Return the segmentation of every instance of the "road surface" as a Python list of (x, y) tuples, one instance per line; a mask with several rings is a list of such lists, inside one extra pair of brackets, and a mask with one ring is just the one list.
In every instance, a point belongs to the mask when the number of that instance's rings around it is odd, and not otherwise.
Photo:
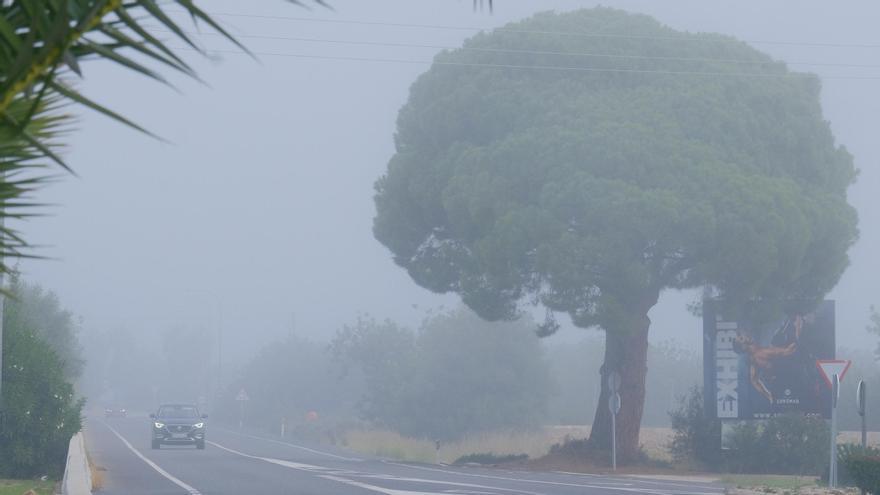
[(330, 447), (286, 443), (269, 438), (244, 434), (209, 424), (207, 448), (202, 452), (192, 447), (164, 447), (160, 450), (150, 450), (148, 418), (89, 419), (85, 431), (88, 450), (95, 464), (104, 469), (104, 487), (97, 493), (108, 495), (239, 495), (243, 494), (338, 495), (626, 495), (722, 495), (723, 489), (719, 484), (681, 480), (602, 476), (556, 472), (546, 473), (404, 463), (366, 457)]

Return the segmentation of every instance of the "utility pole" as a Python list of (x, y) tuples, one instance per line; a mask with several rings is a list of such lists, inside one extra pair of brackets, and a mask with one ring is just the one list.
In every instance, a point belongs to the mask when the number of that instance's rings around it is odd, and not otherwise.
[[(3, 333), (5, 300), (4, 285), (4, 273), (0, 270), (0, 431), (5, 430), (5, 408), (3, 392), (3, 370), (4, 366), (3, 361)], [(5, 211), (0, 210), (0, 236), (4, 236), (5, 226)], [(5, 173), (0, 175), (5, 180)], [(2, 256), (0, 256), (0, 262), (2, 262)]]

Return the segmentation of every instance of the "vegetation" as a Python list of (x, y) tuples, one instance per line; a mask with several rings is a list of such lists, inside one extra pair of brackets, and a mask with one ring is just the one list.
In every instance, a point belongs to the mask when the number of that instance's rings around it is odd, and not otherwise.
[(721, 426), (718, 420), (707, 416), (704, 409), (704, 400), (701, 386), (695, 386), (682, 398), (678, 408), (669, 412), (673, 432), (673, 437), (669, 447), (674, 459), (679, 462), (697, 463), (707, 466), (716, 466), (722, 463), (720, 439), (721, 435)]
[[(221, 419), (238, 422), (239, 406), (231, 400), (242, 389), (246, 389), (253, 407), (248, 408), (248, 424), (260, 427), (277, 433), (283, 420), (288, 433), (302, 437), (319, 437), (329, 430), (334, 430), (334, 424), (347, 421), (354, 416), (355, 403), (360, 389), (358, 380), (343, 377), (327, 346), (292, 335), (285, 339), (266, 346), (246, 364), (239, 378), (233, 381), (225, 404), (217, 410)], [(306, 419), (310, 411), (318, 414), (317, 421)]]
[(79, 342), (80, 326), (73, 313), (63, 308), (56, 294), (37, 285), (24, 282), (20, 277), (14, 275), (9, 288), (16, 299), (7, 305), (5, 319), (10, 326), (27, 327), (33, 330), (35, 334), (49, 345), (62, 363), (64, 375), (68, 380), (74, 381), (81, 376), (84, 366), (83, 352)]
[(52, 495), (54, 492), (55, 481), (9, 480), (0, 480), (0, 495), (21, 495), (28, 494), (30, 489), (34, 495)]
[[(440, 53), (434, 66), (416, 81), (397, 121), (396, 152), (376, 185), (374, 235), (418, 284), (438, 293), (454, 292), (484, 319), (517, 319), (524, 305), (539, 304), (551, 311), (538, 331), (544, 335), (558, 329), (553, 313), (567, 313), (577, 327), (599, 327), (606, 332), (604, 362), (595, 378), (601, 385), (590, 443), (601, 450), (611, 445), (605, 373), (614, 369), (622, 373), (622, 403), (617, 434), (622, 458), (636, 456), (644, 403), (649, 314), (664, 289), (701, 288), (734, 304), (746, 300), (821, 299), (836, 283), (848, 263), (847, 251), (857, 237), (857, 216), (845, 196), (856, 175), (850, 154), (836, 143), (820, 106), (818, 78), (789, 72), (784, 65), (730, 37), (677, 32), (648, 17), (602, 7), (561, 14), (546, 13), (467, 41), (464, 49)], [(548, 52), (611, 53), (634, 57), (624, 64), (613, 58), (590, 58), (581, 62), (559, 55), (567, 68), (583, 63), (585, 70), (516, 69), (504, 67), (548, 65)], [(547, 31), (606, 33), (613, 35), (551, 37), (528, 34)], [(743, 66), (720, 59), (751, 60), (748, 71), (762, 77), (743, 76)]]
[[(69, 439), (81, 428), (81, 413), (84, 401), (75, 399), (73, 387), (66, 377), (64, 363), (57, 352), (42, 338), (38, 329), (42, 321), (26, 311), (29, 291), (25, 290), (8, 301), (4, 308), (3, 387), (6, 423), (0, 434), (0, 477), (27, 478), (44, 475), (58, 477), (63, 472)], [(12, 287), (20, 290), (27, 287), (19, 284)]]
[[(850, 460), (857, 457), (866, 456), (871, 456), (876, 457), (880, 456), (880, 449), (870, 446), (863, 448), (860, 444), (848, 443), (843, 444), (838, 444), (837, 448), (838, 454), (838, 466), (837, 481), (840, 486), (856, 486), (856, 479), (849, 470)], [(827, 482), (828, 476), (828, 470), (827, 467), (823, 476), (823, 481)]]
[(824, 419), (793, 415), (778, 416), (764, 421), (746, 421), (736, 424), (725, 438), (726, 449), (721, 449), (721, 425), (719, 421), (705, 416), (703, 408), (702, 391), (695, 387), (688, 395), (682, 398), (679, 408), (670, 413), (674, 433), (670, 448), (676, 461), (689, 463), (709, 470), (736, 473), (756, 473), (818, 475), (822, 473), (827, 461), (828, 446), (830, 439), (828, 429)]
[[(876, 335), (880, 338), (880, 315), (874, 306), (871, 306), (870, 311), (870, 323), (867, 328), (869, 332)], [(879, 341), (875, 352), (877, 359), (880, 360), (880, 343)]]
[(487, 431), (530, 428), (538, 425), (545, 411), (550, 385), (549, 367), (542, 355), (540, 343), (526, 324), (491, 324), (466, 311), (456, 311), (435, 316), (426, 320), (417, 334), (388, 322), (381, 323), (367, 319), (360, 319), (356, 325), (342, 329), (332, 344), (337, 356), (361, 373), (365, 384), (365, 393), (361, 406), (363, 417), (377, 425), (411, 436), (442, 440), (454, 440), (467, 434)]
[(855, 482), (856, 486), (865, 491), (872, 494), (880, 494), (880, 455), (856, 455), (849, 457), (846, 461), (846, 468)]

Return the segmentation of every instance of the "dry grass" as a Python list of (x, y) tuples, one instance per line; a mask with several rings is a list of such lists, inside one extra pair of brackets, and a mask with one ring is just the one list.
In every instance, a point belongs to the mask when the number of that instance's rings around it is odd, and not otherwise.
[[(526, 454), (533, 459), (546, 455), (554, 444), (562, 443), (566, 438), (586, 438), (590, 432), (590, 426), (551, 426), (528, 432), (502, 432), (473, 435), (454, 442), (442, 443), (438, 452), (434, 442), (430, 440), (406, 437), (392, 431), (382, 430), (349, 430), (344, 436), (344, 445), (356, 452), (401, 460), (432, 463), (436, 462), (451, 463), (463, 456), (471, 454), (488, 453), (500, 456), (509, 455)], [(666, 446), (672, 433), (668, 429), (658, 428), (642, 428), (642, 445), (651, 457), (665, 460), (670, 458)]]
[[(470, 436), (455, 442), (441, 444), (439, 451), (432, 440), (405, 437), (395, 432), (384, 430), (350, 430), (344, 434), (344, 445), (357, 452), (382, 457), (408, 461), (432, 463), (438, 462), (451, 463), (464, 455), (486, 453), (502, 456), (506, 455), (527, 454), (532, 460), (546, 455), (554, 444), (563, 442), (566, 438), (577, 439), (589, 437), (590, 427), (581, 425), (549, 426), (531, 432), (491, 433)], [(643, 427), (640, 434), (640, 442), (645, 453), (652, 459), (663, 461), (671, 461), (672, 457), (668, 449), (674, 432), (669, 428), (659, 428)], [(858, 432), (841, 432), (840, 442), (858, 442), (860, 437)], [(869, 444), (880, 446), (880, 432), (870, 432), (868, 438)]]
[(94, 462), (91, 456), (86, 448), (86, 457), (89, 466), (91, 477), (92, 492), (95, 492), (103, 488), (105, 479), (105, 468), (101, 466), (97, 466)]

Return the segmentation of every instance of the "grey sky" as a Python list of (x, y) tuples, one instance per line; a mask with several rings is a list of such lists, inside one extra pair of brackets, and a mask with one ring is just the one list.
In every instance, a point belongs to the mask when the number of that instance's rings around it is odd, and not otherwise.
[[(429, 65), (313, 59), (260, 55), (260, 62), (225, 52), (218, 63), (191, 58), (209, 87), (174, 76), (182, 95), (103, 63), (86, 64), (83, 91), (174, 142), (162, 144), (79, 108), (80, 130), (71, 136), (68, 157), (81, 178), (66, 177), (40, 193), (40, 199), (57, 204), (51, 217), (33, 220), (22, 228), (32, 242), (51, 245), (40, 252), (58, 260), (21, 263), (26, 277), (56, 291), (68, 307), (83, 316), (86, 328), (110, 329), (124, 327), (149, 335), (181, 324), (214, 328), (221, 319), (229, 356), (241, 358), (272, 338), (288, 331), (295, 317), (297, 333), (323, 338), (362, 312), (416, 324), (430, 307), (456, 305), (454, 297), (434, 295), (415, 285), (371, 235), (373, 185), (391, 155), (395, 118), (411, 83)], [(496, 15), (472, 12), (470, 0), (331, 0), (336, 11), (299, 9), (280, 0), (204, 1), (210, 12), (260, 14), (267, 18), (219, 16), (254, 52), (430, 61), (436, 49), (363, 46), (250, 38), (254, 35), (457, 46), (475, 31), (311, 22), (268, 18), (277, 16), (471, 27), (494, 27), (541, 10), (592, 7), (596, 2), (553, 0), (496, 0)], [(845, 9), (826, 1), (787, 2), (683, 0), (606, 1), (606, 5), (647, 13), (678, 29), (728, 33), (744, 39), (879, 45), (863, 48), (754, 43), (757, 47), (789, 62), (880, 64), (880, 38), (875, 29), (880, 7), (869, 1), (847, 2)], [(880, 191), (875, 133), (880, 123), (880, 80), (831, 79), (835, 76), (879, 76), (880, 70), (796, 65), (824, 76), (823, 105), (838, 139), (851, 150), (862, 173), (850, 196), (861, 215), (861, 240), (851, 252), (853, 264), (831, 297), (838, 300), (838, 343), (851, 347), (865, 345), (868, 305), (880, 301), (877, 253), (880, 249), (876, 191)], [(653, 313), (653, 340), (674, 338), (696, 348), (700, 343), (700, 323), (684, 310), (693, 295), (666, 294)], [(204, 36), (206, 47), (230, 49), (215, 37)], [(571, 338), (583, 332), (567, 329), (557, 339)]]

